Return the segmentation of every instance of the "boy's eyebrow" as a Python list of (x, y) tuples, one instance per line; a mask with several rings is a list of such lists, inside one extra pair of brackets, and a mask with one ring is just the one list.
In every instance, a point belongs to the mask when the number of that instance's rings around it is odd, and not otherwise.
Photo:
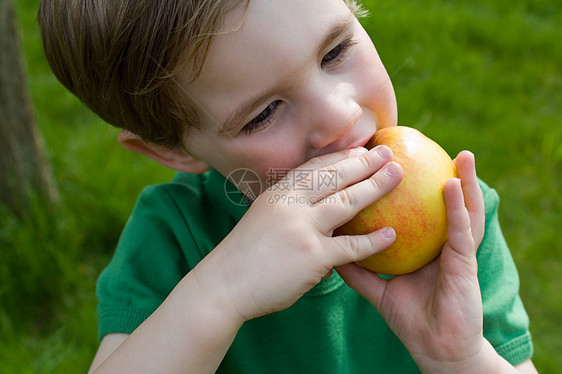
[(343, 34), (350, 30), (354, 23), (355, 19), (354, 13), (350, 12), (347, 17), (343, 18), (333, 25), (324, 39), (319, 48), (319, 51), (323, 51), (328, 49), (334, 41), (340, 37)]
[[(236, 126), (240, 120), (251, 114), (257, 106), (262, 105), (273, 93), (276, 87), (273, 87), (242, 104), (230, 114), (219, 129), (218, 131), (218, 135), (223, 135)], [(343, 34), (350, 30), (354, 23), (355, 19), (355, 15), (351, 12), (345, 17), (340, 20), (331, 27), (321, 43), (318, 51), (324, 51), (338, 38)]]

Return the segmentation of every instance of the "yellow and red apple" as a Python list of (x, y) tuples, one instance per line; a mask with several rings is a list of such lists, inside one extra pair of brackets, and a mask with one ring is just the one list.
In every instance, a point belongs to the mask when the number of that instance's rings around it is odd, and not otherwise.
[(397, 187), (378, 201), (361, 211), (351, 220), (336, 230), (334, 235), (347, 235), (366, 234), (385, 227), (393, 227), (396, 233), (396, 240), (390, 247), (358, 263), (365, 268), (379, 274), (396, 275), (410, 273), (420, 268), (438, 256), (447, 239), (448, 226), (446, 208), (443, 195), (444, 184), (448, 179), (456, 177), (455, 165), (449, 156), (438, 144), (415, 129), (404, 126), (396, 126), (378, 130), (366, 146), (370, 148), (383, 144), (389, 147), (393, 152), (395, 161), (402, 166), (404, 173), (403, 179)]

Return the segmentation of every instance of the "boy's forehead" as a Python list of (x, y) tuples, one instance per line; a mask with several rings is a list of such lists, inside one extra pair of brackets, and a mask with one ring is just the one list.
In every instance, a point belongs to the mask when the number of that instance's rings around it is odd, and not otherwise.
[[(243, 7), (233, 10), (226, 18), (223, 29), (214, 39), (200, 75), (188, 89), (188, 93), (204, 113), (214, 114), (218, 123), (243, 96), (254, 96), (258, 91), (271, 86), (273, 81), (286, 81), (285, 78), (298, 76), (298, 68), (311, 59), (316, 59), (323, 42), (336, 26), (351, 23), (355, 19), (343, 0), (250, 0), (247, 10)], [(218, 109), (223, 115), (215, 114)]]
[[(343, 0), (251, 0), (246, 12), (239, 8), (231, 12), (227, 17), (222, 31), (214, 38), (208, 58), (203, 68), (203, 72), (211, 76), (224, 71), (230, 66), (239, 65), (249, 72), (259, 65), (262, 57), (275, 54), (279, 57), (286, 56), (288, 60), (293, 57), (290, 52), (299, 48), (317, 48), (319, 43), (330, 29), (333, 24), (339, 22), (343, 16), (346, 20), (352, 15)], [(339, 8), (339, 12), (333, 11)]]

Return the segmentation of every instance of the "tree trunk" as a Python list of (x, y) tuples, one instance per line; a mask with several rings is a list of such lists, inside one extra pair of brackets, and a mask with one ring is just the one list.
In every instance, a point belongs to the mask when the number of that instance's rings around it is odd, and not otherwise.
[(35, 194), (51, 203), (56, 199), (57, 193), (49, 166), (44, 156), (44, 147), (34, 119), (30, 97), (27, 91), (26, 81), (23, 68), (18, 31), (18, 25), (15, 14), (13, 0), (0, 0), (0, 203), (4, 204), (19, 215), (28, 213), (30, 198)]

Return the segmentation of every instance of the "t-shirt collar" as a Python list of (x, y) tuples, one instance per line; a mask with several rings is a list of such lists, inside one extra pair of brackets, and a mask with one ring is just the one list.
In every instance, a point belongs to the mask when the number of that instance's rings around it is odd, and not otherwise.
[(210, 169), (207, 184), (212, 197), (213, 196), (217, 199), (217, 203), (229, 214), (231, 214), (238, 222), (247, 211), (249, 207), (248, 201), (242, 192), (220, 173), (214, 169)]

